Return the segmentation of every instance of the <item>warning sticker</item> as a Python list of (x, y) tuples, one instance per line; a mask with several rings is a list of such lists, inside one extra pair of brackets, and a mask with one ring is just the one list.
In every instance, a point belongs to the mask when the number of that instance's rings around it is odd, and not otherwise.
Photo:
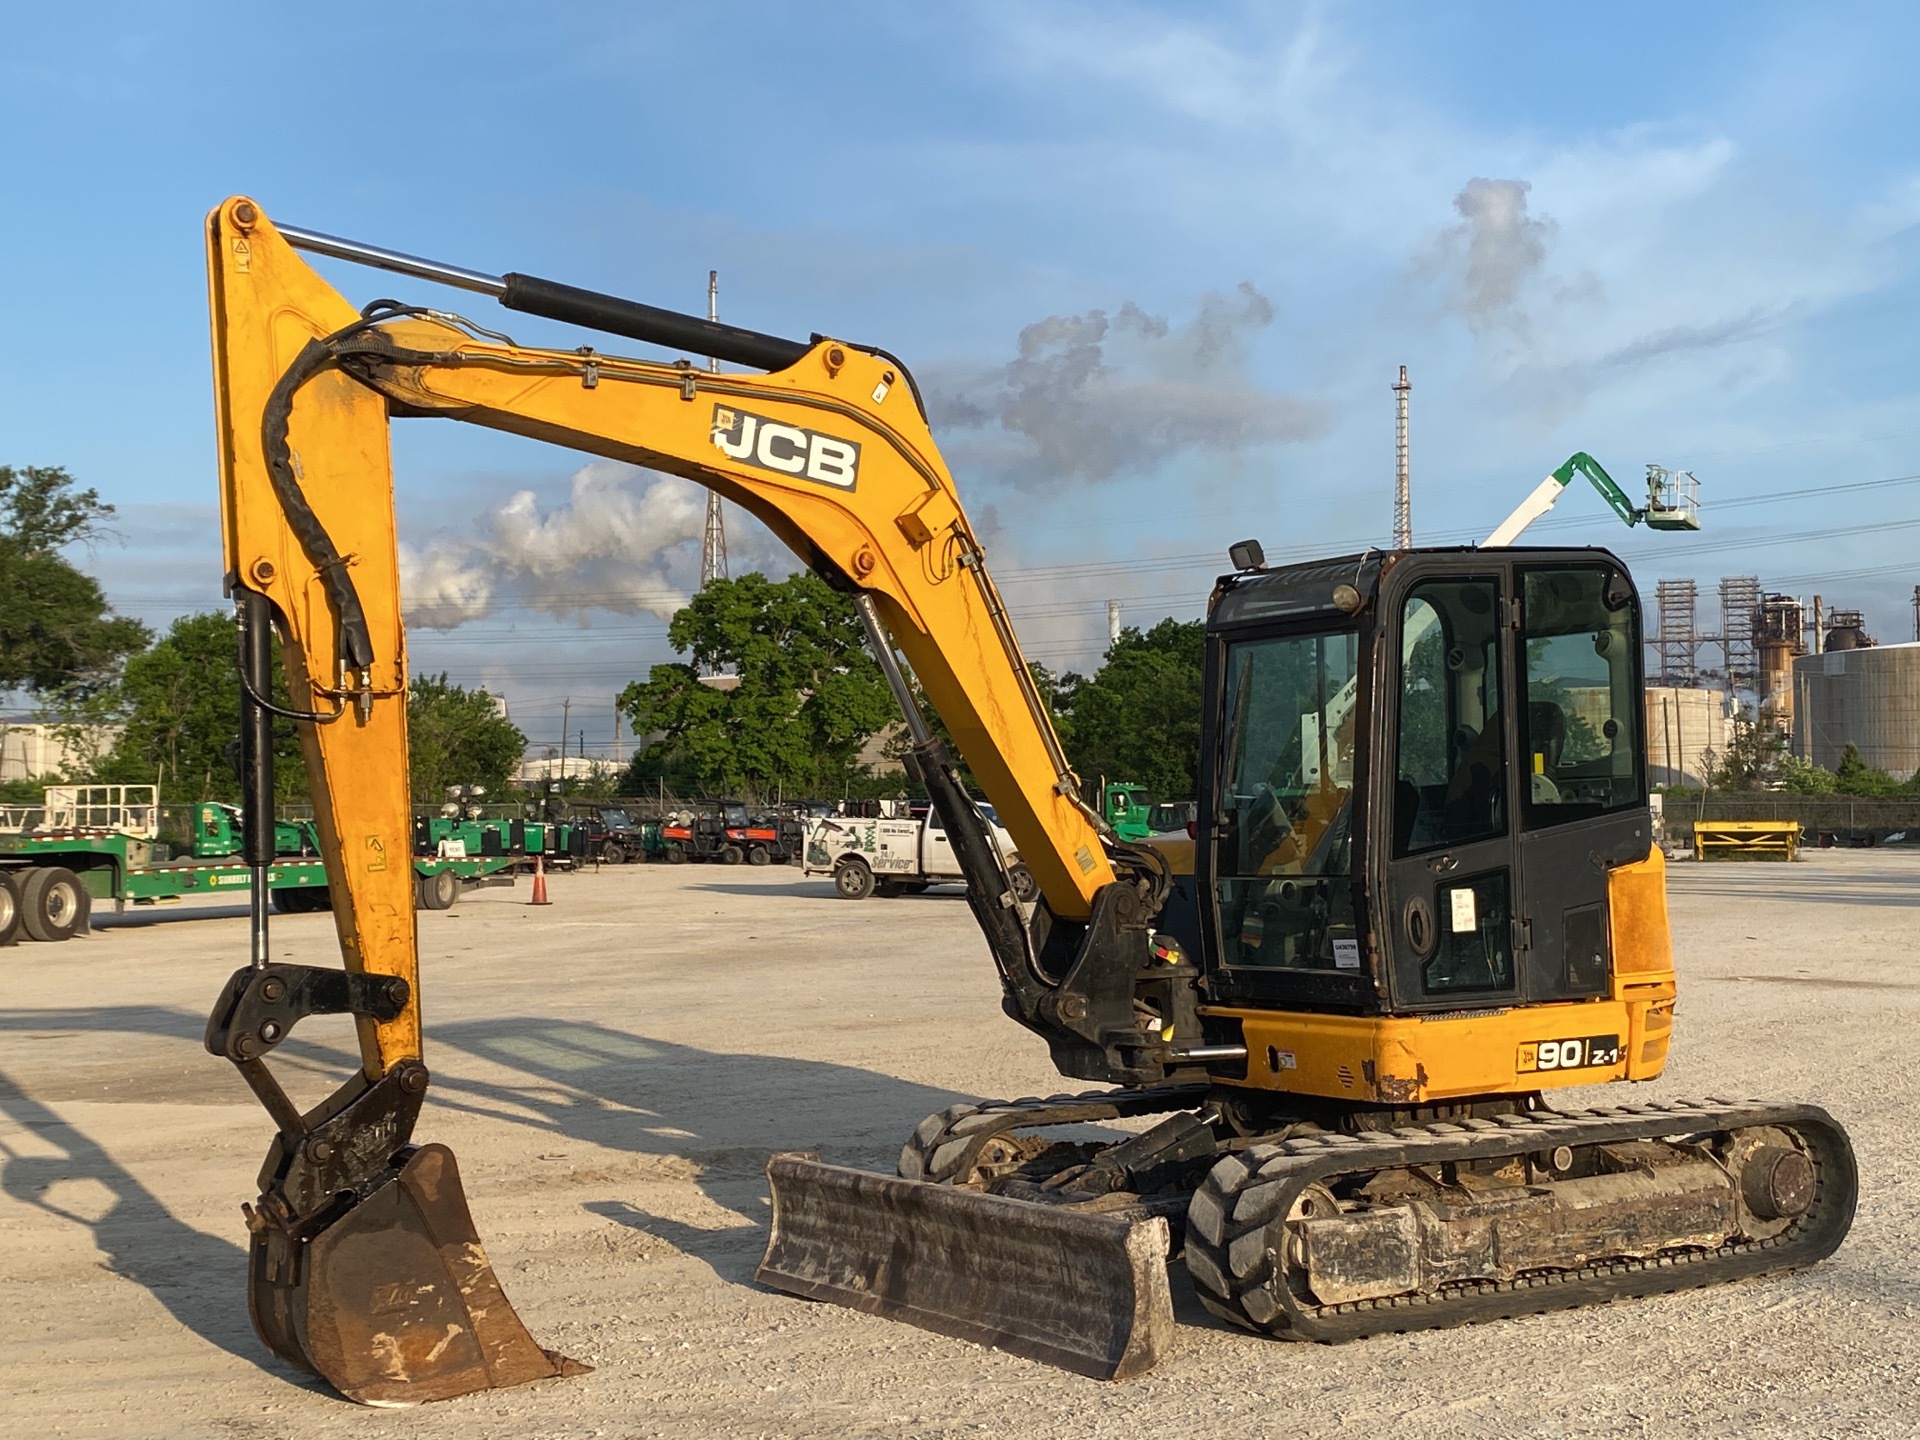
[(1470, 933), (1477, 928), (1476, 894), (1471, 888), (1461, 887), (1450, 891), (1450, 931), (1455, 934)]

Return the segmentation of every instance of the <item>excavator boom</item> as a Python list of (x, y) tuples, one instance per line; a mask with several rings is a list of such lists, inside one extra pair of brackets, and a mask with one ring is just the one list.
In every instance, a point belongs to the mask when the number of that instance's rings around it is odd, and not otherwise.
[[(405, 641), (401, 622), (388, 435), (389, 415), (448, 416), (699, 481), (760, 518), (820, 575), (853, 596), (915, 741), (911, 760), (947, 824), (1015, 1017), (1048, 1038), (1064, 1070), (1098, 1080), (1162, 1079), (1199, 1034), (1193, 1015), (1143, 1033), (1135, 1014), (1136, 973), (1148, 960), (1146, 922), (1164, 879), (1151, 855), (1109, 845), (1068, 764), (903, 365), (883, 352), (821, 337), (804, 345), (518, 274), (491, 276), (272, 223), (254, 202), (237, 196), (210, 214), (207, 230), (228, 585), (258, 646), (246, 674), (249, 725), (265, 734), (267, 628), (276, 628), (304, 749), (346, 971), (310, 973), (267, 961), (265, 905), (256, 905), (254, 962), (233, 977), (209, 1026), (208, 1047), (234, 1061), (280, 1127), (250, 1214), (254, 1324), (270, 1348), (358, 1399), (408, 1402), (577, 1370), (535, 1345), (502, 1297), (472, 1226), (449, 1151), (409, 1144), (429, 1076), (422, 1059), (407, 782)], [(300, 258), (297, 248), (488, 293), (508, 307), (774, 370), (727, 374), (604, 353), (527, 348), (447, 313), (385, 302), (357, 312)], [(1113, 1278), (1051, 1308), (1070, 1335), (1111, 1329), (1115, 1306), (1165, 1332), (1165, 1275), (1135, 1225), (1075, 1223), (1077, 1269)], [(363, 1069), (320, 1109), (302, 1116), (278, 1089), (263, 1060), (300, 1018), (331, 1011), (355, 1016)], [(821, 1295), (840, 1283), (795, 1257), (874, 1252), (881, 1234), (807, 1232), (806, 1219), (833, 1211), (828, 1167), (795, 1167), (777, 1189), (787, 1261), (770, 1256), (769, 1280)], [(1036, 879), (1042, 900), (1024, 909), (953, 760), (923, 720), (914, 686), (938, 712)], [(884, 1306), (923, 1316), (972, 1312), (946, 1266), (897, 1266)], [(1043, 1292), (1009, 1251), (999, 1288), (1010, 1319), (993, 1334), (1008, 1346), (1054, 1356), (1077, 1344), (1022, 1328)], [(937, 1253), (980, 1252), (980, 1233), (935, 1211), (912, 1228)], [(270, 833), (271, 782), (249, 787), (249, 833)], [(924, 1208), (915, 1186), (873, 1177), (908, 1207)]]

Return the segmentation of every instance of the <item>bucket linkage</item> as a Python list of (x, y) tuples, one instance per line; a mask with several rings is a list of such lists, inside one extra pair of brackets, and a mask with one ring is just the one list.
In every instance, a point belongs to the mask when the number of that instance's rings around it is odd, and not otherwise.
[(452, 1152), (440, 1144), (413, 1145), (410, 1138), (431, 1077), (417, 1058), (400, 1060), (373, 1082), (360, 1073), (314, 1110), (302, 1115), (266, 1067), (264, 1057), (308, 1015), (342, 1013), (384, 1022), (400, 1016), (412, 994), (404, 979), (292, 964), (243, 967), (230, 978), (208, 1022), (206, 1048), (232, 1061), (279, 1127), (260, 1175), (258, 1201), (243, 1208), (249, 1229), (249, 1311), (255, 1331), (275, 1356), (323, 1378), (349, 1399), (373, 1405), (407, 1405), (581, 1372), (589, 1368), (537, 1345), (507, 1300), (474, 1228)]

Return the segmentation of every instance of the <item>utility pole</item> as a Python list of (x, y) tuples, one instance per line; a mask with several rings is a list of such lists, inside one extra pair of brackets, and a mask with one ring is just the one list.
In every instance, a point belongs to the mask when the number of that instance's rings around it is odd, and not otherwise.
[(567, 751), (569, 740), (570, 712), (570, 696), (563, 700), (563, 716), (562, 739), (560, 750), (560, 766), (559, 781), (563, 792), (566, 775)]
[(617, 770), (622, 764), (620, 731), (622, 717), (621, 712), (616, 701), (613, 719), (612, 761)]
[[(730, 578), (721, 497), (716, 491), (708, 492), (702, 555), (701, 583), (703, 587), (712, 581)], [(717, 323), (717, 269), (709, 272), (707, 319)], [(709, 357), (709, 372), (717, 373), (719, 369), (718, 359)]]
[(1392, 387), (1396, 396), (1396, 487), (1394, 517), (1394, 546), (1397, 551), (1411, 548), (1413, 543), (1410, 510), (1409, 415), (1410, 385), (1407, 366), (1400, 365), (1398, 382)]
[(1920, 585), (1915, 585), (1913, 597), (1914, 615), (1914, 637), (1916, 642), (1920, 642)]

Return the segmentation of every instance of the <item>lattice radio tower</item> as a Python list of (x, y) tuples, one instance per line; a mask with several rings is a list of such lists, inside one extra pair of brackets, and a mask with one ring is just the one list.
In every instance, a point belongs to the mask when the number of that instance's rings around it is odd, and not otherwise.
[[(701, 584), (703, 588), (712, 581), (730, 578), (721, 496), (710, 489), (707, 498), (701, 569)], [(717, 322), (717, 270), (710, 270), (708, 290), (708, 320)], [(718, 358), (710, 358), (708, 367), (711, 372), (719, 372)]]
[(1394, 518), (1394, 545), (1396, 550), (1407, 550), (1413, 545), (1410, 511), (1409, 403), (1410, 385), (1407, 366), (1400, 365), (1398, 382), (1392, 387), (1396, 395), (1396, 488)]

